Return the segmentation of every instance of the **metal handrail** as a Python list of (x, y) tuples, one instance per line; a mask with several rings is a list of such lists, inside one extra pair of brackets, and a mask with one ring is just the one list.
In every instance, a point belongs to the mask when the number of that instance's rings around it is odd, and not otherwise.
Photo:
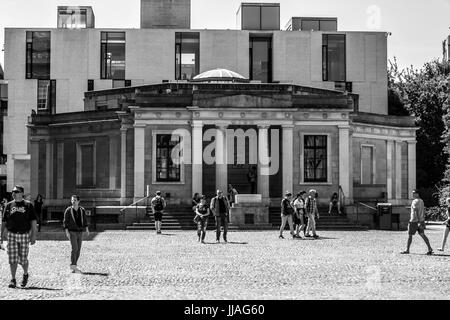
[(365, 207), (375, 211), (379, 211), (377, 209), (373, 207), (368, 205), (361, 202), (357, 202), (357, 204), (359, 204)]
[(379, 211), (377, 209), (366, 204), (361, 202), (356, 202), (356, 220), (358, 224), (359, 222), (359, 205), (361, 205), (367, 208), (375, 211), (375, 212)]
[[(138, 204), (143, 201), (146, 200), (148, 201), (149, 196), (147, 196), (129, 205), (124, 208), (123, 208), (119, 211), (123, 214), (125, 214), (125, 210), (132, 207), (135, 207), (135, 220), (138, 224), (140, 221), (140, 219), (138, 217)], [(148, 202), (147, 201), (147, 206), (148, 204)]]
[[(345, 205), (345, 194), (341, 185), (339, 185), (339, 191), (338, 189), (339, 195), (339, 203), (340, 201), (339, 206), (339, 210), (343, 210), (343, 209)], [(340, 211), (343, 212), (345, 211)]]

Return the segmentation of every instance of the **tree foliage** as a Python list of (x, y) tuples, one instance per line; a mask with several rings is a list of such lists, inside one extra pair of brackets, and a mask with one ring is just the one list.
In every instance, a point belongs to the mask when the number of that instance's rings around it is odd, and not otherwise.
[(426, 63), (420, 71), (411, 67), (399, 71), (395, 57), (393, 61), (389, 61), (388, 78), (388, 86), (393, 95), (392, 102), (398, 104), (390, 107), (392, 114), (402, 115), (405, 110), (416, 118), (416, 124), (419, 129), (417, 133), (417, 186), (421, 188), (433, 188), (442, 183), (446, 169), (445, 178), (450, 184), (450, 167), (448, 162), (450, 150), (447, 146), (450, 141), (450, 122), (449, 97), (450, 63), (437, 60)]

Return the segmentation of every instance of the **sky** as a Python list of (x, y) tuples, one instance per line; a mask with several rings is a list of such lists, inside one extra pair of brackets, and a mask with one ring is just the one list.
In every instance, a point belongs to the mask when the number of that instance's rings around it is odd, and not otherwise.
[[(383, 31), (392, 33), (388, 40), (388, 56), (391, 60), (396, 57), (400, 68), (412, 66), (419, 68), (429, 61), (442, 58), (442, 42), (450, 33), (450, 0), (289, 0), (191, 0), (191, 29), (236, 29), (236, 12), (241, 2), (275, 2), (280, 3), (280, 21), (282, 30), (292, 16), (309, 16), (338, 17), (338, 31)], [(56, 11), (58, 5), (88, 5), (93, 7), (96, 20), (96, 28), (140, 28), (140, 0), (0, 0), (0, 45), (3, 49), (5, 27), (43, 27), (56, 28)], [(0, 64), (4, 65), (4, 53), (0, 50)]]

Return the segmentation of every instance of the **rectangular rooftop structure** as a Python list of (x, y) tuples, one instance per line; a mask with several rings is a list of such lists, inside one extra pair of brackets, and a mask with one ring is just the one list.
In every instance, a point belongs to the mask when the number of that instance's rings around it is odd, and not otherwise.
[(448, 38), (443, 41), (443, 57), (444, 61), (450, 61), (450, 36), (448, 36)]
[(286, 25), (285, 28), (286, 31), (337, 31), (337, 18), (333, 17), (292, 17)]
[(57, 6), (57, 27), (60, 28), (70, 29), (74, 29), (95, 28), (95, 16), (93, 10), (91, 6)]
[(236, 15), (236, 24), (238, 29), (245, 30), (280, 30), (280, 3), (241, 3)]
[(141, 19), (140, 26), (141, 28), (166, 29), (190, 29), (191, 11), (191, 0), (141, 0)]

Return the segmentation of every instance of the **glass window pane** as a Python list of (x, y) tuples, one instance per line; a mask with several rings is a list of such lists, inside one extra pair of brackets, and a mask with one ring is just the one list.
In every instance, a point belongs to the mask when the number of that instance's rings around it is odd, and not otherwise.
[(345, 39), (345, 35), (328, 35), (328, 49), (327, 53), (328, 59), (328, 66), (327, 64), (328, 72), (328, 81), (346, 81), (346, 69), (345, 71), (346, 64)]
[(27, 62), (27, 78), (38, 79), (50, 79), (50, 32), (32, 32), (32, 43), (29, 45), (27, 45), (27, 52), (26, 56)]
[(319, 29), (319, 21), (317, 20), (302, 20), (301, 26), (301, 30), (304, 31), (309, 31), (313, 30), (314, 31), (318, 31)]
[(337, 31), (337, 21), (329, 20), (321, 20), (320, 22), (320, 26), (319, 30), (322, 31)]
[(270, 55), (271, 47), (271, 38), (259, 38), (255, 37), (250, 39), (252, 51), (251, 62), (251, 80), (258, 80), (264, 83), (271, 82), (271, 53)]
[(242, 6), (242, 30), (260, 30), (261, 28), (261, 22), (260, 20), (261, 18), (260, 13), (261, 15), (260, 7), (258, 6)]
[(198, 74), (199, 74), (199, 33), (176, 33), (175, 57), (175, 61), (176, 67), (175, 76), (177, 80), (190, 80)]
[(280, 30), (280, 19), (279, 6), (262, 6), (261, 9), (261, 29), (264, 30)]
[(102, 32), (102, 39), (101, 54), (102, 58), (101, 71), (102, 79), (114, 79), (121, 80), (125, 79), (125, 32)]
[(88, 187), (92, 187), (94, 184), (94, 146), (92, 145), (83, 145), (80, 147), (81, 155), (81, 160), (82, 186)]

